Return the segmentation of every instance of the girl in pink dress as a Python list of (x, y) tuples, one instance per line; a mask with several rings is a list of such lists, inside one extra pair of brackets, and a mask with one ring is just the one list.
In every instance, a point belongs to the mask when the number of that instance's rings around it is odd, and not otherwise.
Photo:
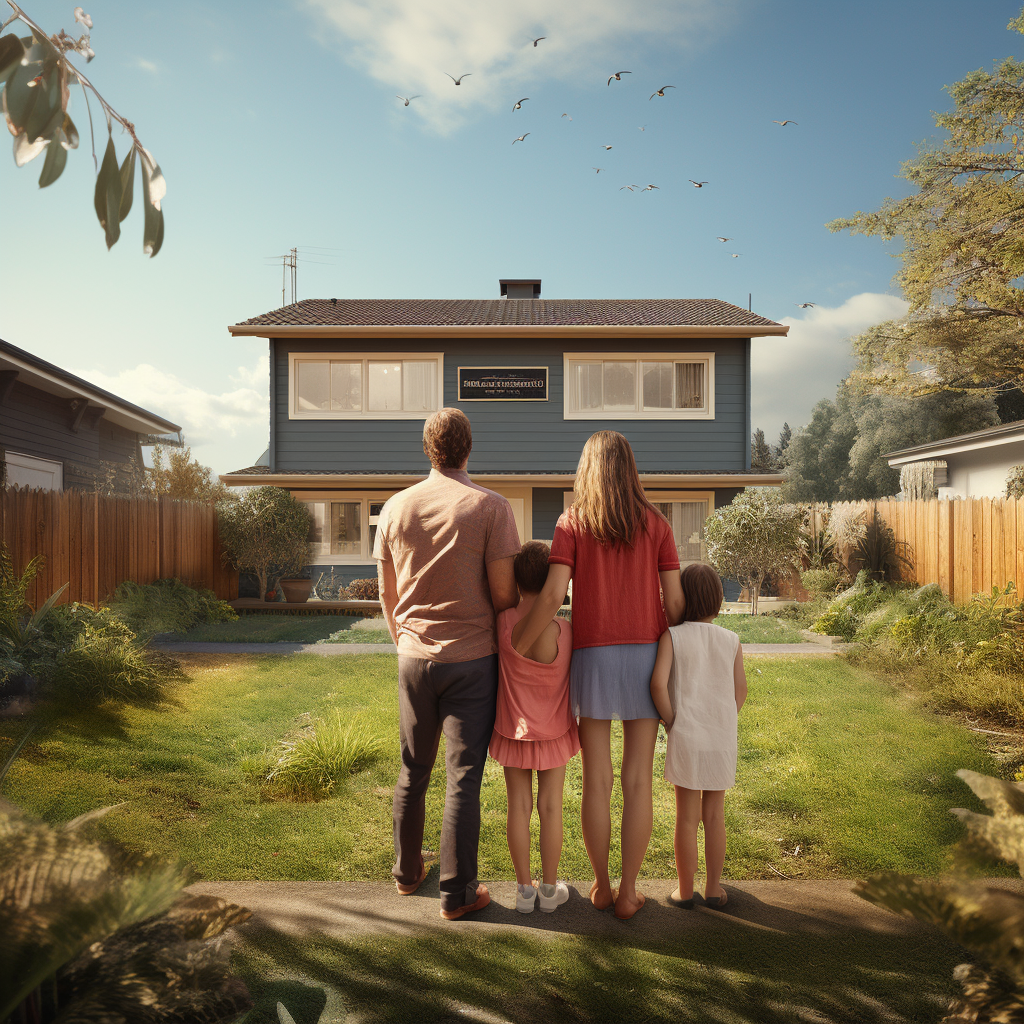
[[(517, 623), (528, 613), (548, 576), (548, 545), (534, 541), (526, 543), (514, 560), (515, 577), (520, 594), (519, 604), (498, 614), (499, 679), (495, 725), (489, 752), (504, 768), (507, 792), (507, 837), (517, 881), (516, 910), (529, 914), (537, 903), (542, 911), (551, 912), (568, 899), (568, 885), (556, 878), (563, 840), (562, 809), (565, 767), (580, 748), (576, 721), (569, 707), (569, 672), (572, 647), (571, 625), (560, 617), (552, 620), (523, 655), (512, 646), (512, 632)], [(530, 825), (533, 808), (533, 771), (537, 771), (537, 805), (539, 814), (542, 882), (533, 881), (530, 863), (531, 846)]]

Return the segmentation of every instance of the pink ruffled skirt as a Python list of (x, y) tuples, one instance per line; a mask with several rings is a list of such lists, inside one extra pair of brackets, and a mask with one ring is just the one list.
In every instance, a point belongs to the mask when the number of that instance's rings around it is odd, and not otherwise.
[(577, 725), (573, 720), (571, 727), (560, 737), (548, 740), (516, 740), (493, 731), (488, 753), (504, 767), (520, 768), (540, 771), (566, 765), (580, 749)]

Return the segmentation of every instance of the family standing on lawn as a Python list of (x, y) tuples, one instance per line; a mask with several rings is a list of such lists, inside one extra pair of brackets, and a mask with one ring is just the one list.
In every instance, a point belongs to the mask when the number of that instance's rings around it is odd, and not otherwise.
[[(472, 445), (470, 422), (461, 411), (446, 407), (427, 419), (422, 442), (432, 467), (427, 479), (392, 497), (381, 512), (375, 544), (384, 614), (399, 655), (401, 768), (394, 795), (395, 864), (393, 872), (399, 894), (413, 894), (427, 875), (422, 852), (427, 788), (442, 732), (446, 738), (447, 785), (440, 844), (441, 916), (452, 921), (489, 904), (489, 890), (477, 880), (481, 782), (488, 753), (504, 767), (508, 800), (507, 835), (517, 883), (516, 909), (553, 911), (568, 899), (568, 887), (556, 877), (562, 844), (562, 801), (566, 764), (581, 750), (583, 774), (582, 831), (595, 878), (589, 894), (593, 906), (629, 920), (645, 903), (636, 883), (653, 829), (653, 761), (660, 720), (669, 731), (664, 773), (676, 791), (675, 852), (679, 885), (670, 900), (683, 907), (693, 907), (698, 824), (705, 824), (705, 905), (721, 908), (728, 898), (720, 883), (725, 854), (724, 792), (735, 783), (737, 713), (747, 693), (738, 635), (712, 624), (723, 600), (720, 577), (707, 565), (680, 566), (670, 525), (645, 497), (629, 442), (617, 432), (600, 431), (587, 440), (578, 466), (574, 504), (559, 518), (550, 550), (539, 541), (521, 545), (508, 500), (473, 483), (465, 471)], [(609, 875), (612, 787), (611, 720), (623, 722), (621, 876), (616, 890)], [(530, 844), (534, 770), (540, 823), (541, 879), (531, 873)], [(572, 583), (572, 625), (556, 616)]]

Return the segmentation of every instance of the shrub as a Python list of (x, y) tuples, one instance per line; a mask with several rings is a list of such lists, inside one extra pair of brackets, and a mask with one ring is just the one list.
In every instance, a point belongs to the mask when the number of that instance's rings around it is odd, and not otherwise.
[(875, 580), (893, 582), (911, 578), (907, 575), (913, 570), (913, 564), (907, 555), (907, 543), (897, 541), (893, 531), (875, 509), (866, 522), (864, 533), (853, 546), (849, 568), (855, 563), (861, 571), (866, 571)]
[[(283, 741), (278, 750), (272, 754), (273, 762), (265, 780), (293, 796), (303, 799), (318, 799), (330, 796), (337, 785), (374, 764), (385, 755), (383, 744), (359, 720), (344, 723), (337, 712), (331, 719), (314, 721), (296, 739)], [(254, 766), (250, 760), (249, 771)]]
[(157, 633), (184, 633), (201, 623), (212, 623), (238, 620), (238, 616), (227, 602), (218, 599), (211, 590), (186, 584), (176, 577), (142, 585), (128, 580), (120, 584), (109, 604), (110, 615), (125, 623), (136, 635), (147, 637)]
[(848, 642), (853, 640), (857, 627), (857, 619), (849, 608), (840, 606), (828, 610), (810, 627), (812, 631), (824, 635), (841, 637)]
[(104, 611), (95, 611), (87, 606), (75, 604), (56, 608), (48, 618), (44, 627), (45, 650), (29, 667), (48, 695), (62, 701), (97, 703), (110, 699), (137, 704), (152, 704), (162, 700), (168, 684), (186, 678), (177, 662), (157, 652), (147, 650), (127, 624)]
[(1005, 496), (1008, 498), (1024, 498), (1024, 464), (1011, 467), (1006, 480), (1006, 487)]
[(350, 598), (354, 600), (379, 600), (379, 582), (377, 578), (355, 579), (345, 588)]
[(848, 578), (842, 568), (836, 562), (819, 568), (814, 568), (803, 571), (800, 575), (802, 585), (814, 599), (824, 599), (834, 597), (842, 584), (843, 580)]

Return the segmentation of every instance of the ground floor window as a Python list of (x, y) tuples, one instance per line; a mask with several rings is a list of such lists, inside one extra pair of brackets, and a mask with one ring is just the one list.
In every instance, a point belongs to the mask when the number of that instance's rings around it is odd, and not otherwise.
[(343, 492), (311, 494), (293, 491), (294, 496), (309, 507), (311, 518), (309, 539), (313, 564), (340, 564), (372, 561), (378, 521), (381, 510), (390, 493)]
[(37, 488), (58, 491), (63, 490), (63, 463), (39, 458), (10, 451), (7, 451), (3, 456), (6, 463), (6, 481), (9, 486), (17, 485), (24, 488)]
[(709, 513), (714, 507), (714, 492), (693, 492), (681, 493), (661, 492), (648, 492), (647, 496), (671, 524), (681, 567), (707, 561), (704, 537), (704, 523)]

